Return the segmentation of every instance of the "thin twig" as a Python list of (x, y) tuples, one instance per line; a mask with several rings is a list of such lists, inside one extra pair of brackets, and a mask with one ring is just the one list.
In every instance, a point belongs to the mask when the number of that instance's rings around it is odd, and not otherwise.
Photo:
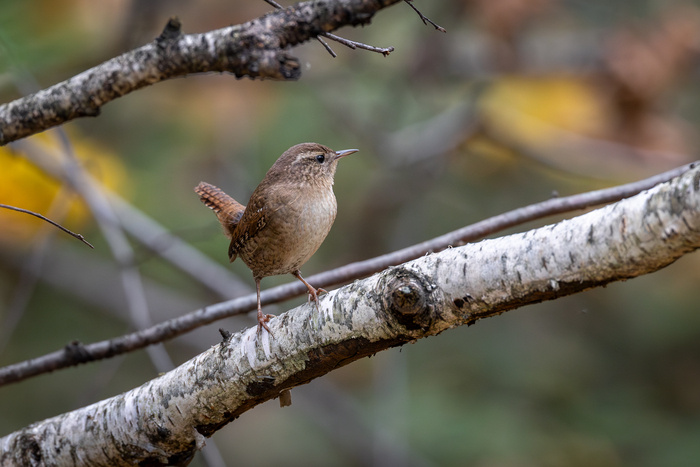
[[(385, 56), (388, 56), (391, 52), (395, 50), (394, 47), (381, 48), (372, 46), (359, 42), (346, 39), (330, 33), (321, 33), (322, 36), (340, 43), (354, 50), (358, 48), (374, 52), (380, 53)], [(335, 59), (338, 55), (333, 51), (327, 43), (317, 36), (318, 40)], [(277, 9), (284, 9), (280, 4), (273, 0), (263, 0), (267, 3)]]
[(337, 55), (329, 45), (329, 44), (324, 41), (321, 37), (317, 36), (316, 38), (324, 47), (333, 58), (335, 58), (338, 56)]
[[(324, 40), (317, 36), (316, 38), (323, 46), (333, 58), (337, 58), (337, 55), (332, 49)], [(264, 0), (264, 1), (272, 6), (277, 9), (283, 9), (283, 8), (280, 4), (273, 0)]]
[[(614, 187), (571, 196), (551, 199), (502, 214), (421, 243), (381, 256), (343, 266), (330, 271), (311, 276), (306, 279), (319, 287), (328, 287), (364, 277), (393, 265), (401, 264), (429, 253), (464, 244), (508, 228), (545, 217), (617, 201), (637, 194), (642, 191), (681, 175), (696, 166), (695, 162), (640, 181)], [(76, 359), (75, 354), (62, 349), (40, 357), (0, 368), (0, 386), (59, 369), (122, 354), (170, 339), (220, 319), (256, 310), (256, 294), (242, 297), (203, 308), (139, 331), (108, 340), (80, 346), (80, 359)], [(264, 290), (260, 296), (263, 305), (280, 302), (306, 293), (306, 287), (297, 280), (291, 283)]]
[[(2, 354), (21, 319), (32, 296), (43, 268), (47, 253), (56, 232), (51, 225), (42, 224), (43, 228), (33, 240), (31, 254), (25, 257), (20, 268), (18, 280), (13, 288), (12, 296), (0, 321), (0, 354)], [(50, 205), (48, 213), (50, 217), (63, 219), (68, 212), (70, 198), (73, 191), (62, 186)]]
[(421, 13), (413, 3), (413, 0), (404, 0), (419, 16), (425, 25), (429, 24), (428, 23), (432, 25), (439, 31), (446, 33), (446, 29), (438, 25), (428, 18)]
[(388, 56), (391, 52), (395, 50), (394, 47), (383, 48), (371, 46), (360, 42), (349, 40), (333, 34), (329, 33), (322, 33), (323, 36), (335, 41), (350, 48), (354, 50), (358, 48), (374, 52), (380, 53), (385, 56)]
[(64, 227), (58, 223), (38, 213), (28, 210), (4, 204), (0, 204), (0, 207), (11, 210), (28, 214), (34, 216), (43, 220), (53, 225), (61, 230), (66, 233), (83, 242), (91, 248), (94, 249), (94, 246), (87, 241), (82, 235), (74, 232)]

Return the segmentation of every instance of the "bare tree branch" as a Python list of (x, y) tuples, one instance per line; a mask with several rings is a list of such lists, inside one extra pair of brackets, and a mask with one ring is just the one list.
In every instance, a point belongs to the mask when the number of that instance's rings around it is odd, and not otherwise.
[(301, 69), (297, 59), (287, 54), (289, 48), (346, 25), (354, 26), (368, 24), (376, 12), (401, 0), (316, 0), (299, 3), (273, 12), (243, 24), (199, 34), (181, 34), (179, 21), (172, 19), (157, 39), (147, 45), (121, 55), (47, 89), (0, 106), (0, 146), (79, 117), (98, 115), (101, 107), (110, 101), (143, 87), (168, 79), (194, 73), (215, 72), (229, 72), (239, 77), (293, 80), (300, 78)]
[(347, 364), (375, 353), (529, 304), (553, 299), (658, 270), (700, 247), (700, 168), (695, 168), (680, 177), (638, 195), (569, 220), (527, 232), (448, 249), (384, 271), (325, 295), (317, 306), (306, 304), (270, 321), (274, 339), (266, 333), (259, 338), (256, 327), (228, 336), (223, 342), (164, 375), (122, 395), (35, 424), (0, 439), (0, 464), (28, 465), (31, 461), (53, 465), (69, 465), (76, 457), (88, 465), (177, 464), (191, 458), (204, 445), (205, 439), (252, 407)]
[(82, 235), (74, 232), (64, 227), (58, 223), (38, 213), (28, 210), (4, 204), (0, 204), (0, 208), (3, 208), (23, 213), (28, 214), (41, 219), (45, 221), (58, 228), (64, 232), (83, 242), (91, 248), (94, 249), (94, 246), (87, 241)]
[[(697, 173), (697, 164), (690, 164), (639, 182), (567, 197), (557, 198), (514, 210), (415, 245), (378, 257), (349, 264), (333, 270), (311, 276), (307, 279), (322, 288), (344, 283), (431, 253), (479, 239), (504, 229), (544, 217), (611, 202), (631, 196), (692, 170)], [(256, 294), (246, 296), (209, 306), (140, 331), (112, 339), (84, 345), (80, 344), (81, 351), (77, 359), (75, 352), (59, 350), (40, 357), (0, 368), (0, 385), (16, 382), (36, 375), (87, 362), (111, 357), (170, 339), (217, 320), (256, 309)], [(262, 305), (268, 305), (299, 296), (306, 292), (305, 285), (295, 282), (264, 290), (261, 295)]]

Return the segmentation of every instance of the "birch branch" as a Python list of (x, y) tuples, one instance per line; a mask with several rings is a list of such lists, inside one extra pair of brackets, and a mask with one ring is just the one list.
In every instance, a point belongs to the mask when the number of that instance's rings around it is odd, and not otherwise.
[(121, 55), (49, 88), (0, 106), (0, 146), (80, 117), (97, 116), (104, 104), (131, 92), (161, 81), (190, 74), (210, 72), (227, 72), (241, 77), (283, 80), (297, 80), (302, 73), (298, 60), (287, 53), (289, 48), (346, 25), (356, 26), (368, 24), (377, 11), (401, 0), (313, 0), (299, 3), (270, 13), (246, 23), (200, 34), (181, 34), (179, 20), (171, 19), (161, 35), (151, 43)]
[[(633, 195), (679, 176), (688, 171), (698, 167), (697, 163), (692, 163), (640, 181), (567, 197), (552, 199), (513, 210), (414, 245), (373, 258), (348, 264), (332, 270), (310, 276), (308, 280), (322, 287), (337, 285), (361, 278), (382, 270), (452, 246), (459, 246), (505, 229), (548, 216), (616, 201)], [(74, 342), (62, 349), (42, 356), (0, 368), (0, 386), (59, 369), (101, 359), (108, 358), (170, 339), (217, 320), (254, 310), (256, 306), (256, 294), (250, 294), (203, 308), (155, 325), (149, 328), (107, 340), (86, 344)], [(263, 306), (284, 301), (307, 292), (305, 286), (297, 281), (263, 290), (260, 298)]]
[(269, 321), (274, 340), (266, 332), (258, 342), (256, 327), (229, 336), (221, 343), (170, 372), (124, 394), (29, 426), (0, 439), (0, 465), (119, 465), (163, 463), (186, 463), (213, 433), (253, 407), (286, 391), (363, 357), (465, 324), (469, 324), (525, 305), (553, 299), (658, 270), (700, 247), (700, 168), (696, 167), (675, 179), (633, 197), (580, 216), (531, 231), (449, 249), (388, 269), (323, 296), (318, 307), (306, 304)]

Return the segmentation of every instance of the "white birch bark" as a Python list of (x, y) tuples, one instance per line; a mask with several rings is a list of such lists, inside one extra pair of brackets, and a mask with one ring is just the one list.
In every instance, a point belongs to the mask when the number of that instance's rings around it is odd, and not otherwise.
[(347, 363), (383, 350), (528, 304), (551, 299), (658, 270), (700, 246), (700, 168), (696, 167), (678, 178), (623, 201), (556, 224), (523, 233), (448, 249), (387, 270), (322, 296), (319, 308), (308, 304), (291, 310), (268, 323), (274, 335), (256, 339), (256, 327), (236, 334), (170, 372), (124, 394), (63, 415), (39, 422), (0, 439), (0, 466), (27, 465), (131, 465), (141, 463), (185, 464), (212, 433), (254, 406)]

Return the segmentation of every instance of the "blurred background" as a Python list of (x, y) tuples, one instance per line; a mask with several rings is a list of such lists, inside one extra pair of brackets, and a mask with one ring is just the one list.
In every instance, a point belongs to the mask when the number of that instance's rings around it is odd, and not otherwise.
[[(97, 247), (94, 251), (31, 216), (0, 209), (0, 366), (56, 351), (75, 339), (88, 344), (255, 290), (251, 274), (242, 262), (227, 264), (227, 242), (214, 217), (191, 190), (201, 179), (216, 184), (243, 203), (281, 152), (304, 140), (362, 151), (342, 162), (334, 184), (340, 211), (329, 237), (302, 272), (308, 275), (400, 248), (529, 203), (637, 180), (698, 158), (700, 2), (636, 0), (594, 2), (555, 0), (415, 0), (417, 8), (448, 31), (446, 35), (427, 25), (403, 2), (379, 12), (369, 27), (336, 31), (342, 37), (396, 50), (387, 57), (330, 43), (339, 56), (333, 59), (316, 40), (291, 50), (304, 67), (299, 82), (252, 81), (221, 74), (191, 76), (150, 86), (106, 105), (98, 118), (80, 120), (0, 149), (0, 202), (40, 212), (85, 235)], [(248, 465), (595, 466), (685, 466), (700, 462), (700, 257), (696, 252), (655, 274), (505, 314), (351, 364), (292, 392), (293, 406), (281, 410), (275, 400), (253, 409), (214, 435), (192, 466)], [(180, 18), (185, 33), (202, 32), (248, 21), (272, 10), (264, 1), (3, 0), (0, 16), (0, 101), (7, 102), (59, 82), (155, 38), (172, 15)], [(131, 389), (219, 342), (218, 327), (236, 331), (255, 324), (251, 315), (212, 324), (158, 348), (37, 377), (0, 388), (0, 434)], [(265, 278), (263, 288), (295, 280), (291, 277)], [(306, 301), (302, 297), (266, 311), (279, 312)], [(82, 189), (78, 193), (65, 182), (72, 177)], [(518, 232), (559, 219), (514, 228)]]

